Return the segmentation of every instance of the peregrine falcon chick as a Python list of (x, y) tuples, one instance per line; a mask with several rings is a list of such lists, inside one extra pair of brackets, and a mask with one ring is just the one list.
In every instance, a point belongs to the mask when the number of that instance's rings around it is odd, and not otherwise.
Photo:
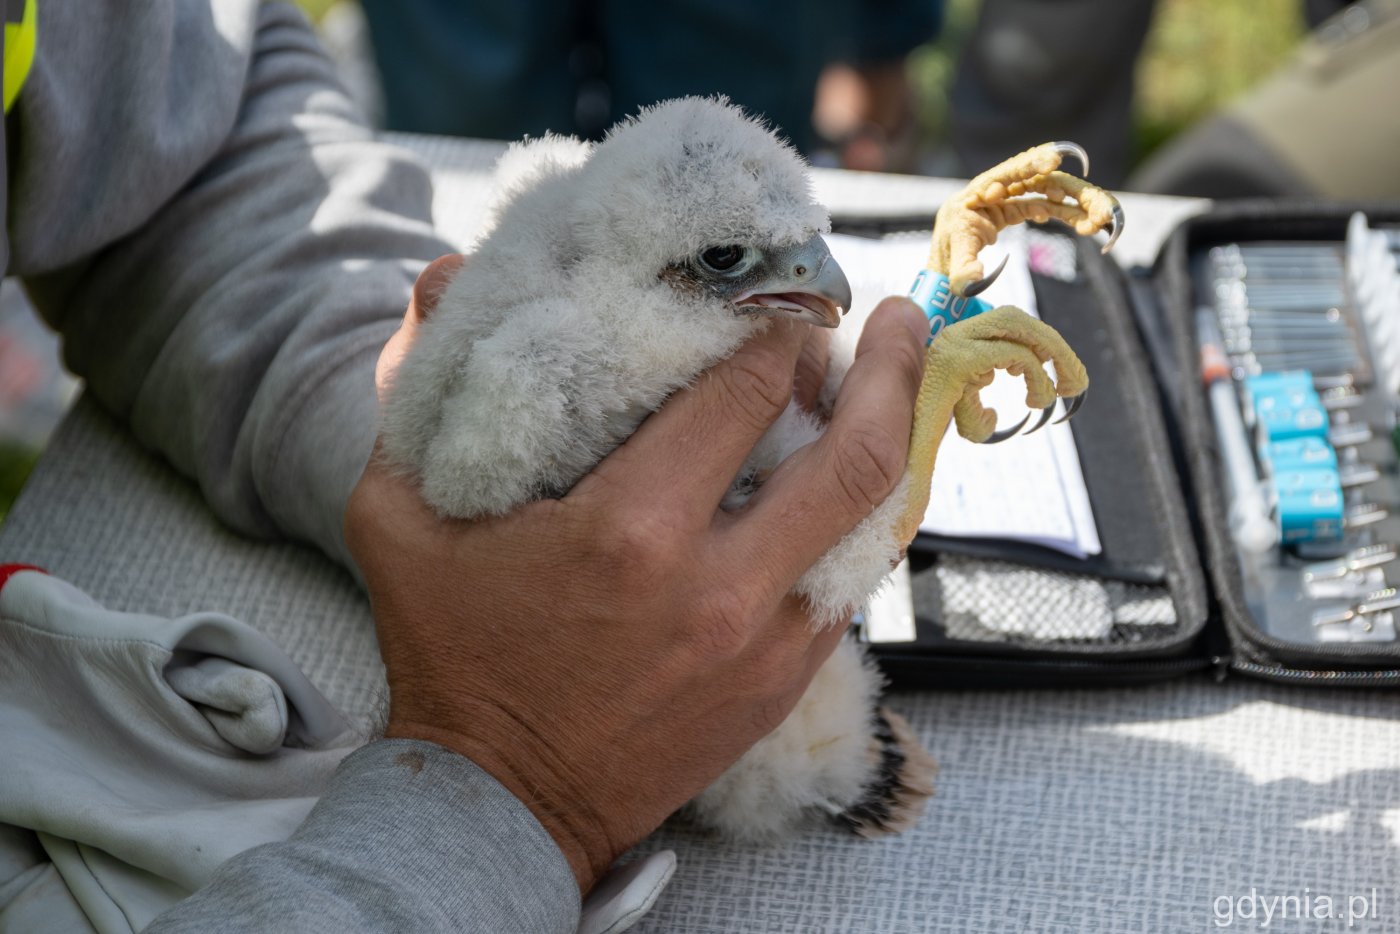
[[(426, 501), (442, 516), (499, 515), (526, 501), (562, 495), (635, 430), (648, 413), (779, 315), (833, 328), (850, 302), (850, 286), (820, 235), (830, 229), (827, 211), (813, 199), (803, 160), (766, 128), (723, 100), (688, 98), (662, 103), (619, 125), (598, 145), (553, 136), (512, 146), (498, 165), (499, 198), (473, 256), (447, 287), (389, 386), (382, 429), (384, 456), (416, 478)], [(692, 803), (697, 819), (734, 839), (774, 839), (791, 830), (809, 813), (827, 813), (866, 836), (901, 830), (913, 823), (932, 789), (933, 763), (901, 718), (878, 707), (882, 679), (857, 643), (847, 638), (821, 669), (793, 713)], [(843, 622), (881, 583), (900, 556), (891, 518), (907, 496), (903, 482), (893, 496), (801, 579), (797, 587), (822, 625)], [(784, 457), (821, 435), (822, 423), (793, 404), (755, 448), (725, 503), (737, 507)], [(845, 362), (836, 361), (827, 382), (839, 382)]]

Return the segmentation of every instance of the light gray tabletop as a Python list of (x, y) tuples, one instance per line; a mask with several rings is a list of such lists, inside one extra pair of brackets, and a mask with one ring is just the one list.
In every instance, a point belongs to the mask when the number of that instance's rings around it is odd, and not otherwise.
[[(781, 846), (764, 848), (724, 845), (676, 823), (642, 845), (677, 849), (681, 869), (640, 930), (778, 932), (1189, 931), (1262, 926), (1269, 899), (1295, 913), (1306, 903), (1311, 920), (1274, 918), (1269, 927), (1290, 932), (1347, 930), (1345, 919), (1315, 920), (1326, 896), (1344, 916), (1350, 897), (1380, 898), (1373, 917), (1356, 922), (1355, 931), (1400, 931), (1400, 707), (1394, 694), (1291, 689), (1233, 679), (1220, 684), (1203, 677), (1132, 689), (1045, 692), (905, 693), (891, 698), (941, 762), (939, 790), (920, 826), (900, 837), (868, 843), (820, 826)], [(367, 606), (347, 575), (305, 547), (247, 541), (225, 530), (208, 514), (192, 485), (135, 446), (119, 426), (84, 400), (65, 420), (0, 534), (0, 560), (42, 564), (114, 608), (173, 614), (211, 608), (238, 615), (276, 639), (338, 705), (361, 717), (374, 709), (383, 687)], [(434, 166), (439, 185), (438, 220), (450, 237), (469, 243), (487, 193), (497, 145), (408, 140)], [(913, 204), (934, 208), (955, 182), (819, 172), (817, 190), (838, 213), (909, 213)], [(1149, 262), (1163, 233), (1201, 202), (1124, 197), (1130, 223), (1117, 255), (1126, 262)]]

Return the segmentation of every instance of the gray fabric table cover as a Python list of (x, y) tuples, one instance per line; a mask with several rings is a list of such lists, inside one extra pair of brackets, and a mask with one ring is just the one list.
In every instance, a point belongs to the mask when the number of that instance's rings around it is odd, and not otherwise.
[[(1400, 698), (1390, 693), (1292, 689), (1232, 679), (1220, 684), (1202, 677), (1140, 688), (1086, 691), (898, 694), (890, 702), (911, 721), (942, 764), (938, 793), (921, 825), (903, 836), (869, 843), (818, 827), (779, 847), (739, 847), (715, 842), (679, 823), (664, 828), (639, 849), (676, 849), (681, 868), (639, 931), (903, 932), (1058, 931), (1182, 931), (1265, 926), (1288, 931), (1343, 931), (1350, 897), (1369, 899), (1355, 930), (1400, 931)], [(372, 718), (385, 690), (366, 603), (347, 573), (305, 547), (243, 540), (217, 524), (190, 483), (135, 446), (118, 425), (84, 399), (64, 421), (0, 534), (0, 561), (37, 563), (114, 609), (175, 616), (207, 608), (233, 614), (275, 639), (335, 704), (356, 718)], [(468, 244), (489, 188), (494, 145), (406, 138), (436, 169), (439, 224), (457, 241)], [(820, 172), (817, 191), (838, 213), (908, 212), (913, 204), (933, 206), (955, 186), (951, 182)], [(1129, 227), (1116, 253), (1125, 262), (1148, 262), (1166, 231), (1201, 202), (1128, 196)], [(1340, 917), (1321, 921), (1327, 898)]]

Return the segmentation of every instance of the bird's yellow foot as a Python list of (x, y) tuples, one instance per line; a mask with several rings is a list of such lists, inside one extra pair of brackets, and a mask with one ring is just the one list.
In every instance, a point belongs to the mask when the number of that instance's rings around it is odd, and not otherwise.
[[(1005, 439), (1021, 429), (1030, 416), (1014, 427), (995, 434), (996, 412), (982, 406), (978, 393), (991, 382), (998, 368), (1026, 379), (1028, 407), (1042, 410), (1039, 428), (1048, 418), (1058, 397), (1074, 397), (1063, 419), (1072, 416), (1089, 383), (1086, 368), (1054, 328), (1014, 307), (1001, 306), (943, 329), (927, 349), (925, 372), (919, 394), (907, 468), (911, 476), (922, 479), (910, 486), (910, 499), (896, 528), (900, 541), (911, 541), (926, 510), (936, 453), (951, 418), (961, 436), (976, 442)], [(1042, 365), (1053, 361), (1056, 376), (1053, 381)]]
[(1067, 142), (1051, 142), (1029, 149), (974, 178), (959, 194), (947, 200), (938, 212), (928, 267), (947, 274), (954, 294), (972, 297), (988, 287), (1001, 269), (986, 277), (978, 255), (983, 247), (995, 241), (1001, 229), (1023, 222), (1058, 219), (1086, 237), (1105, 229), (1110, 235), (1103, 252), (1111, 248), (1123, 228), (1123, 211), (1112, 194), (1077, 177), (1058, 170), (1064, 157), (1071, 154), (1080, 161), (1084, 174), (1088, 175), (1088, 156), (1080, 146)]
[[(963, 190), (940, 207), (933, 233), (929, 270), (943, 275), (955, 318), (971, 323), (977, 312), (957, 312), (958, 299), (971, 299), (990, 285), (1000, 273), (1006, 261), (987, 277), (977, 254), (1006, 227), (1028, 221), (1060, 220), (1085, 237), (1106, 229), (1110, 235), (1103, 249), (1107, 253), (1121, 233), (1124, 221), (1121, 207), (1112, 194), (1058, 169), (1066, 156), (1076, 157), (1087, 175), (1090, 161), (1083, 148), (1071, 142), (1053, 142), (1034, 147), (973, 178)], [(1067, 356), (1064, 362), (1057, 361), (1062, 396), (1071, 396), (1065, 419), (1078, 412), (1087, 385), (1082, 365), (1055, 332), (1037, 321), (1033, 327), (1015, 318), (1006, 323), (1013, 330), (993, 341), (1003, 341), (1024, 333), (1041, 361), (1054, 358), (1060, 347)], [(1029, 414), (1018, 424), (1001, 432), (995, 431), (995, 414), (982, 409), (977, 394), (991, 381), (993, 366), (968, 372), (955, 414), (960, 434), (974, 440), (995, 443), (1013, 436), (1031, 419)], [(1035, 431), (1049, 421), (1055, 397), (1039, 368), (1016, 365), (1014, 370), (1031, 382), (1031, 398), (1045, 398), (1040, 419), (1030, 430)], [(1012, 348), (1001, 355), (1005, 360), (1025, 362), (1025, 351)], [(982, 343), (983, 353), (992, 360), (993, 348)], [(964, 332), (962, 340), (973, 338), (979, 332)], [(928, 366), (936, 366), (931, 348)]]
[[(1046, 324), (1011, 306), (987, 310), (987, 304), (973, 297), (987, 288), (1006, 264), (987, 277), (977, 254), (1007, 226), (1030, 221), (1060, 220), (1084, 236), (1108, 230), (1107, 253), (1123, 228), (1123, 211), (1111, 193), (1058, 169), (1066, 155), (1076, 156), (1087, 176), (1089, 159), (1081, 146), (1055, 141), (1028, 150), (979, 175), (938, 210), (927, 271), (932, 277), (920, 276), (912, 295), (930, 317), (932, 337), (915, 413), (907, 469), (909, 496), (896, 523), (897, 540), (907, 544), (915, 535), (926, 508), (938, 449), (951, 419), (963, 437), (979, 442), (997, 442), (1015, 435), (1029, 420), (1030, 414), (1013, 427), (997, 433), (995, 412), (982, 407), (979, 395), (1000, 368), (1026, 379), (1028, 406), (1042, 411), (1034, 432), (1048, 421), (1057, 397), (1070, 397), (1064, 420), (1077, 413), (1088, 383), (1086, 368), (1058, 333)], [(1056, 378), (1053, 382), (1042, 366), (1046, 361), (1055, 363)]]
[[(948, 329), (930, 346), (928, 360), (933, 367), (929, 382), (930, 391), (952, 400), (952, 413), (960, 435), (977, 443), (989, 440), (996, 427), (996, 412), (981, 406), (979, 391), (990, 383), (996, 370), (1003, 370), (1027, 380), (1027, 406), (1049, 412), (1058, 396), (1078, 397), (1087, 389), (1088, 379), (1084, 365), (1062, 337), (1052, 327), (1012, 306), (1002, 306)], [(1053, 382), (1041, 364), (1054, 362), (1056, 378)]]

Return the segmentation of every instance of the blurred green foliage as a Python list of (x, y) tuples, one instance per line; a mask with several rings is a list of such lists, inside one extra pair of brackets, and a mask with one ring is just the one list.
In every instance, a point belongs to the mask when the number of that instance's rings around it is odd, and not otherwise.
[[(1139, 162), (1173, 135), (1214, 112), (1286, 62), (1305, 32), (1300, 0), (1159, 0), (1136, 74), (1136, 111), (1132, 130)], [(948, 139), (948, 100), (957, 54), (975, 26), (980, 0), (946, 0), (944, 31), (937, 41), (918, 48), (910, 57), (910, 75), (921, 97), (920, 132), (925, 145), (935, 146)], [(1085, 41), (1111, 41), (1111, 37), (1088, 37)]]
[(3, 523), (5, 517), (38, 458), (38, 451), (29, 447), (6, 441), (0, 441), (0, 523)]
[(320, 19), (330, 7), (334, 6), (337, 0), (295, 0), (296, 5), (300, 7), (313, 22), (319, 21)]
[(1137, 102), (1134, 131), (1140, 159), (1178, 132), (1227, 104), (1286, 62), (1305, 33), (1301, 0), (1160, 0), (1137, 72)]
[(918, 116), (920, 142), (923, 147), (935, 146), (948, 140), (950, 115), (949, 97), (959, 50), (973, 31), (980, 0), (945, 0), (943, 28), (937, 40), (916, 48), (908, 57), (908, 75), (914, 87), (920, 108)]

